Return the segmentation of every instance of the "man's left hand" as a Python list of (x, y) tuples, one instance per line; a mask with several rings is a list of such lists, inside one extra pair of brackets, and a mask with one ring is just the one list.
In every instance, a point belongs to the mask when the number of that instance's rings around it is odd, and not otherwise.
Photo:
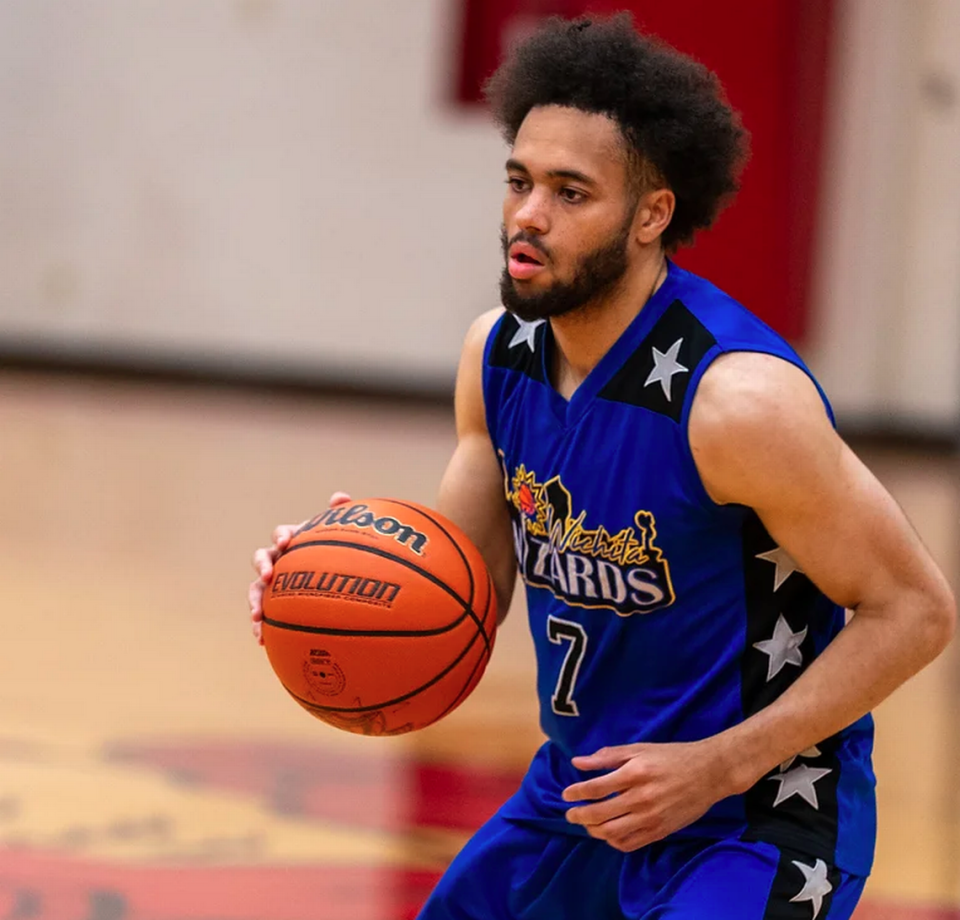
[(661, 839), (698, 819), (716, 802), (734, 793), (727, 765), (709, 741), (689, 743), (652, 744), (642, 743), (603, 748), (592, 755), (573, 757), (574, 768), (585, 771), (608, 770), (612, 772), (566, 787), (562, 798), (568, 802), (591, 802), (570, 808), (566, 813), (567, 821), (584, 826), (591, 836), (605, 841), (622, 852), (629, 852)]

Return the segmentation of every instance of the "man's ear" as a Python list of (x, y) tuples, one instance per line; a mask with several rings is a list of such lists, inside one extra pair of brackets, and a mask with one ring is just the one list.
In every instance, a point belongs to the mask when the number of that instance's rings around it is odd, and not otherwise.
[(638, 242), (644, 245), (649, 245), (659, 239), (671, 222), (676, 206), (676, 199), (674, 194), (669, 188), (659, 188), (644, 193), (639, 203), (634, 223), (634, 235)]

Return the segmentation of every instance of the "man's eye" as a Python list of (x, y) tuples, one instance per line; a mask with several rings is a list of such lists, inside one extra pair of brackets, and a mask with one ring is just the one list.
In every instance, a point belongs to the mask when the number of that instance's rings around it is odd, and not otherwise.
[(585, 194), (577, 189), (565, 187), (560, 190), (560, 197), (565, 201), (569, 203), (579, 203), (585, 199)]
[(516, 177), (511, 177), (506, 180), (506, 182), (514, 192), (521, 193), (526, 190), (527, 186), (526, 180)]

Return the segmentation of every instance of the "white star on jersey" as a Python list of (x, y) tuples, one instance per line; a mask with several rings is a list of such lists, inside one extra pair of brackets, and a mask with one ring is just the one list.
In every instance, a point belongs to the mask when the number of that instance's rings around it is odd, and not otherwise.
[(654, 346), (652, 350), (655, 365), (644, 384), (645, 387), (657, 382), (661, 384), (664, 395), (668, 401), (672, 401), (672, 379), (675, 374), (689, 372), (689, 369), (679, 363), (676, 359), (684, 339), (680, 338), (670, 347), (666, 353), (662, 353)]
[(796, 860), (791, 861), (804, 875), (805, 883), (801, 891), (790, 900), (794, 902), (811, 901), (813, 908), (813, 920), (816, 920), (821, 910), (823, 898), (832, 891), (833, 887), (827, 878), (827, 867), (822, 859), (818, 859), (813, 867), (808, 866)]
[(802, 666), (803, 660), (802, 654), (799, 648), (806, 636), (807, 632), (806, 626), (802, 631), (794, 633), (781, 613), (780, 613), (771, 639), (754, 643), (753, 647), (769, 656), (767, 682), (771, 680), (788, 664), (796, 666)]
[(803, 574), (801, 570), (787, 552), (778, 546), (772, 550), (756, 555), (757, 559), (762, 559), (775, 564), (774, 587), (775, 593), (787, 579), (795, 572)]
[(542, 319), (531, 322), (527, 322), (517, 317), (515, 317), (519, 325), (518, 329), (509, 343), (508, 348), (512, 348), (520, 344), (526, 343), (532, 353), (535, 351), (535, 338), (536, 330), (546, 321)]
[(785, 772), (791, 767), (798, 757), (809, 759), (811, 759), (822, 756), (822, 753), (816, 745), (787, 759), (780, 767), (781, 772)]
[(778, 781), (780, 785), (773, 806), (778, 806), (795, 795), (799, 795), (805, 801), (815, 809), (819, 811), (819, 802), (814, 784), (829, 774), (833, 771), (826, 768), (814, 768), (802, 764), (790, 770), (770, 777), (767, 780)]

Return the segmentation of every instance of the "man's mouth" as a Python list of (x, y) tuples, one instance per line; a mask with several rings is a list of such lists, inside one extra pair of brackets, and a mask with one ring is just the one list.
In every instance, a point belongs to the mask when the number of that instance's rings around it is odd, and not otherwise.
[(516, 243), (509, 248), (508, 270), (511, 277), (517, 280), (528, 280), (537, 274), (545, 268), (546, 259), (538, 250), (526, 243)]

